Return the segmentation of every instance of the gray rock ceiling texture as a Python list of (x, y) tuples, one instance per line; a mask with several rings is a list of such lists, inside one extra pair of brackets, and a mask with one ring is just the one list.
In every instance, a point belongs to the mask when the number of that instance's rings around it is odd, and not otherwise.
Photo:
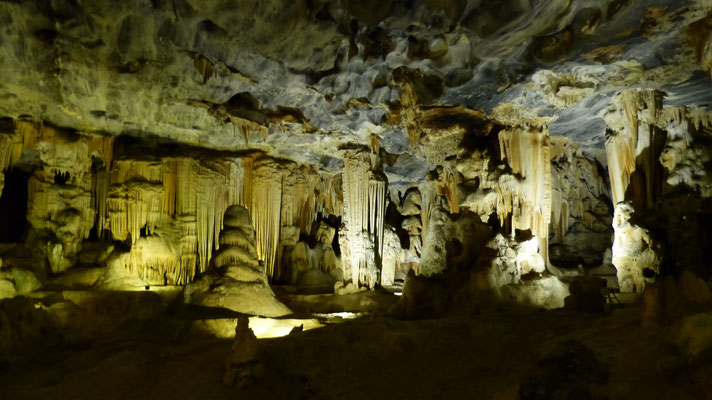
[(334, 150), (349, 143), (367, 143), (371, 134), (377, 133), (386, 152), (405, 155), (395, 167), (415, 179), (427, 169), (417, 155), (410, 154), (405, 124), (392, 120), (393, 110), (402, 105), (406, 80), (420, 105), (455, 105), (482, 110), (500, 120), (536, 120), (547, 125), (551, 134), (569, 136), (589, 148), (603, 148), (605, 126), (601, 115), (615, 93), (626, 87), (646, 87), (665, 91), (667, 105), (707, 106), (712, 99), (710, 47), (712, 1), (656, 0), (339, 0), (125, 0), (5, 0), (0, 2), (0, 116), (31, 118), (82, 131), (154, 137), (217, 149), (257, 148), (334, 170), (342, 165)]

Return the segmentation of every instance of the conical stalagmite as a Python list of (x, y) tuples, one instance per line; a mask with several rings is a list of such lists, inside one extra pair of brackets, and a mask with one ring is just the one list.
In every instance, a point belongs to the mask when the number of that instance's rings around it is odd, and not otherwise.
[(221, 249), (215, 253), (212, 260), (213, 268), (195, 281), (187, 285), (184, 292), (185, 302), (210, 307), (220, 307), (247, 314), (271, 317), (279, 317), (292, 313), (286, 306), (276, 299), (271, 289), (263, 266), (257, 261), (255, 247), (255, 233), (249, 213), (244, 207), (235, 205), (229, 207), (225, 213), (224, 222), (225, 227), (220, 234), (220, 239), (223, 243)]

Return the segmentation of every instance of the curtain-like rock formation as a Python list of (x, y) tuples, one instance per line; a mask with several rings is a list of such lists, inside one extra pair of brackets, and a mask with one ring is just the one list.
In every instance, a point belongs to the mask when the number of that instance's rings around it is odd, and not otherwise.
[(308, 232), (319, 215), (342, 215), (340, 180), (328, 175), (321, 176), (312, 168), (251, 153), (244, 154), (224, 153), (183, 147), (170, 154), (162, 151), (150, 153), (140, 146), (129, 142), (114, 145), (114, 138), (63, 130), (30, 121), (16, 120), (7, 132), (0, 132), (0, 163), (5, 170), (22, 161), (24, 167), (32, 171), (28, 187), (28, 220), (32, 228), (32, 241), (39, 241), (52, 272), (59, 273), (75, 264), (84, 240), (94, 231), (97, 237), (125, 241), (132, 248), (117, 260), (148, 285), (183, 284), (191, 281), (196, 273), (207, 271), (213, 250), (221, 247), (218, 239), (224, 211), (229, 205), (240, 204), (254, 211), (254, 225), (257, 229), (257, 258), (265, 262), (269, 278), (279, 278), (279, 262), (283, 249), (281, 239), (283, 228), (297, 227), (297, 232)]
[(344, 276), (350, 276), (352, 282), (372, 288), (378, 283), (380, 272), (380, 261), (383, 253), (383, 241), (384, 221), (387, 198), (386, 193), (386, 180), (382, 173), (372, 169), (371, 153), (355, 151), (346, 155), (343, 179), (344, 221), (345, 241), (341, 244), (343, 259)]
[[(103, 227), (109, 231), (115, 240), (129, 240), (132, 245), (137, 244), (142, 236), (154, 235), (165, 238), (172, 252), (179, 255), (175, 264), (168, 265), (166, 270), (160, 271), (159, 275), (165, 275), (168, 283), (183, 284), (191, 281), (194, 275), (207, 269), (213, 248), (219, 249), (218, 233), (221, 228), (224, 210), (228, 205), (240, 203), (242, 193), (242, 170), (239, 159), (218, 159), (203, 163), (188, 157), (167, 157), (151, 160), (140, 160), (128, 158), (118, 159), (112, 164), (108, 200), (108, 226)], [(131, 270), (148, 268), (151, 259), (140, 259), (134, 253), (128, 260), (127, 268)]]

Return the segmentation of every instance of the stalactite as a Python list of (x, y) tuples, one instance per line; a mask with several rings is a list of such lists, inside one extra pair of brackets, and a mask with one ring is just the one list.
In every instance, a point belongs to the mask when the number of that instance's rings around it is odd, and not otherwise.
[(375, 254), (380, 258), (383, 254), (384, 228), (385, 210), (387, 201), (386, 196), (386, 189), (387, 185), (385, 179), (377, 174), (370, 173), (368, 194), (369, 200), (369, 232), (373, 235), (377, 253)]
[(98, 157), (102, 159), (107, 169), (109, 168), (113, 160), (113, 154), (114, 138), (106, 136), (93, 136), (88, 139), (88, 152), (90, 157)]
[(268, 129), (267, 127), (245, 119), (233, 116), (229, 116), (230, 121), (236, 129), (238, 129), (245, 141), (245, 143), (249, 143), (249, 139), (252, 134), (256, 133), (260, 134), (263, 139), (266, 140), (268, 133)]
[(99, 237), (103, 237), (103, 232), (106, 227), (107, 210), (107, 205), (110, 179), (108, 170), (102, 167), (96, 171), (92, 178), (93, 179), (92, 186), (92, 190), (93, 206), (96, 211), (96, 229)]
[(505, 160), (517, 178), (516, 182), (508, 175), (503, 176), (498, 184), (497, 193), (497, 212), (500, 222), (504, 227), (511, 219), (511, 231), (513, 235), (516, 229), (524, 230), (530, 229), (540, 242), (539, 250), (548, 264), (548, 228), (551, 218), (552, 201), (550, 141), (547, 130), (531, 129), (528, 132), (518, 128), (508, 130), (504, 130), (499, 133), (500, 150), (501, 158)]
[(429, 183), (424, 183), (419, 186), (419, 190), (421, 194), (421, 206), (420, 217), (422, 226), (421, 231), (421, 243), (425, 243), (425, 239), (427, 234), (429, 222), (435, 205), (435, 189), (433, 185)]
[(359, 268), (365, 264), (363, 252), (358, 247), (363, 231), (368, 229), (368, 181), (369, 167), (368, 160), (364, 160), (361, 154), (345, 156), (345, 167), (343, 173), (344, 220), (346, 227), (347, 246), (341, 246), (347, 250), (347, 258), (344, 263), (344, 274), (348, 273), (347, 268), (350, 267), (352, 283), (359, 283)]
[(460, 200), (458, 196), (458, 185), (463, 182), (462, 176), (456, 169), (454, 165), (450, 163), (446, 163), (443, 167), (442, 173), (440, 175), (440, 183), (437, 187), (437, 194), (443, 196), (447, 199), (450, 210), (451, 213), (456, 214), (460, 212)]
[[(606, 152), (611, 185), (611, 193), (614, 204), (626, 200), (626, 192), (631, 183), (631, 179), (637, 169), (642, 176), (644, 188), (634, 188), (639, 192), (644, 190), (644, 193), (635, 193), (632, 199), (635, 205), (647, 207), (652, 205), (660, 190), (657, 183), (661, 181), (661, 171), (657, 164), (657, 156), (663, 149), (666, 134), (655, 127), (656, 123), (659, 119), (662, 108), (662, 93), (654, 90), (645, 90), (627, 89), (622, 91), (615, 109), (606, 117), (613, 129), (608, 130), (606, 140)], [(624, 121), (622, 127), (617, 121)]]
[(200, 53), (193, 53), (194, 66), (196, 70), (201, 76), (204, 84), (215, 74), (215, 65), (208, 59)]
[(383, 253), (383, 223), (387, 198), (385, 176), (379, 172), (370, 170), (371, 160), (370, 154), (363, 152), (347, 153), (343, 175), (344, 220), (346, 231), (346, 249), (346, 260), (342, 260), (345, 276), (350, 268), (352, 282), (372, 287), (376, 282), (378, 275), (375, 262)]
[(411, 84), (407, 83), (402, 85), (403, 93), (401, 97), (402, 111), (403, 114), (402, 119), (405, 123), (410, 146), (414, 148), (419, 144), (422, 133), (422, 129), (420, 125), (418, 103), (418, 98)]
[(189, 281), (196, 273), (207, 271), (213, 249), (219, 249), (219, 236), (224, 211), (227, 207), (240, 199), (243, 185), (241, 170), (235, 160), (215, 160), (206, 165), (193, 158), (185, 157), (174, 158), (170, 157), (157, 161), (129, 160), (118, 160), (114, 162), (109, 201), (110, 228), (115, 239), (124, 240), (130, 235), (133, 244), (139, 240), (142, 228), (149, 234), (165, 229), (172, 225), (177, 225), (181, 236), (176, 239), (180, 244), (180, 266), (185, 270), (178, 275)]
[(285, 172), (273, 159), (260, 159), (254, 161), (251, 170), (252, 182), (246, 185), (246, 192), (250, 192), (252, 197), (247, 207), (252, 217), (256, 233), (255, 245), (257, 250), (258, 259), (263, 260), (267, 275), (270, 279), (275, 276), (276, 257), (279, 243), (281, 224), (282, 189)]
[(243, 205), (247, 208), (251, 207), (252, 198), (253, 192), (253, 181), (254, 183), (253, 170), (254, 161), (252, 157), (247, 157), (242, 160), (243, 170), (243, 188), (242, 192), (243, 196), (239, 204)]
[(12, 136), (4, 134), (0, 134), (0, 196), (4, 187), (4, 171), (10, 167), (12, 159)]

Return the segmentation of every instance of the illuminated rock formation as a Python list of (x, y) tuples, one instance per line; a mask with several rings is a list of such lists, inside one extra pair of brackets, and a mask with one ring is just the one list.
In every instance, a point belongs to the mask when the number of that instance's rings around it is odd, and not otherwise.
[(97, 199), (101, 194), (96, 192), (92, 184), (106, 174), (106, 162), (111, 163), (113, 138), (87, 135), (79, 135), (74, 132), (58, 129), (30, 121), (18, 120), (13, 123), (13, 131), (0, 135), (0, 152), (4, 169), (10, 168), (20, 161), (25, 152), (38, 153), (37, 167), (28, 182), (28, 205), (27, 220), (35, 231), (37, 240), (41, 242), (40, 249), (47, 257), (52, 272), (59, 273), (74, 265), (84, 239), (88, 238), (98, 212)]
[(219, 233), (219, 239), (222, 244), (221, 249), (215, 253), (211, 261), (214, 268), (202, 275), (195, 281), (185, 286), (185, 302), (210, 307), (220, 307), (247, 314), (274, 317), (279, 317), (292, 313), (289, 309), (276, 299), (268, 283), (265, 266), (259, 263), (256, 256), (255, 233), (248, 210), (241, 206), (230, 206), (225, 213), (224, 224), (225, 228)]
[[(112, 164), (109, 191), (107, 198), (107, 228), (115, 240), (126, 240), (141, 249), (141, 237), (153, 235), (163, 238), (163, 248), (172, 248), (158, 253), (164, 254), (168, 252), (176, 255), (165, 265), (132, 253), (127, 262), (127, 270), (141, 270), (150, 265), (158, 269), (159, 282), (148, 280), (154, 284), (183, 284), (191, 281), (195, 273), (206, 271), (213, 248), (219, 248), (218, 233), (222, 226), (224, 209), (229, 205), (240, 203), (242, 193), (242, 169), (239, 160), (225, 159), (202, 164), (188, 157), (179, 158), (168, 157), (154, 160), (118, 159)], [(148, 239), (156, 243), (160, 239)]]
[[(649, 265), (642, 265), (637, 269), (647, 268), (648, 279), (652, 281), (659, 273), (675, 273), (688, 268), (707, 277), (708, 267), (696, 238), (708, 236), (709, 205), (711, 177), (706, 165), (712, 154), (709, 144), (711, 114), (703, 108), (663, 106), (663, 93), (651, 90), (630, 90), (623, 91), (604, 114), (607, 124), (607, 156), (614, 205), (623, 201), (630, 202), (621, 208), (617, 206), (614, 218), (617, 245), (613, 246), (613, 263), (619, 270), (619, 278), (630, 269), (629, 257), (652, 260)], [(627, 236), (619, 239), (617, 226), (621, 224), (627, 227), (627, 221), (633, 213), (636, 218), (635, 227), (645, 233), (635, 234), (631, 242), (626, 241), (633, 234), (627, 229), (619, 231)], [(666, 247), (664, 258), (658, 248), (640, 247), (638, 237), (648, 242), (649, 232), (656, 232), (658, 244)], [(641, 291), (642, 278), (638, 277), (624, 287)], [(659, 252), (653, 257), (649, 251)]]
[(350, 277), (352, 282), (372, 288), (378, 283), (380, 272), (380, 265), (378, 265), (383, 253), (384, 225), (384, 219), (387, 199), (386, 194), (386, 181), (382, 173), (376, 170), (370, 153), (356, 151), (346, 155), (343, 177), (344, 221), (345, 239), (341, 246), (343, 252), (342, 263), (345, 277)]
[[(709, 237), (712, 178), (709, 173), (712, 116), (708, 112), (710, 12), (699, 0), (682, 7), (630, 7), (622, 3), (547, 3), (457, 6), (422, 2), (383, 5), (400, 17), (350, 3), (255, 3), (251, 12), (189, 2), (172, 10), (160, 4), (42, 4), (30, 1), (0, 4), (9, 31), (0, 66), (9, 71), (0, 90), (0, 166), (10, 176), (15, 167), (27, 176), (27, 227), (12, 238), (32, 250), (41, 270), (53, 277), (78, 264), (109, 264), (107, 276), (131, 279), (130, 286), (183, 285), (239, 259), (274, 283), (338, 282), (368, 288), (399, 285), (409, 271), (430, 276), (486, 264), (492, 289), (521, 284), (549, 273), (561, 278), (600, 272), (608, 248), (624, 289), (641, 291), (645, 279), (690, 269), (707, 278), (711, 267), (700, 243)], [(254, 243), (244, 241), (224, 219), (225, 211), (235, 204), (246, 207), (255, 233)], [(103, 241), (114, 250), (99, 258), (82, 250)], [(644, 21), (639, 33), (617, 29), (631, 22)], [(257, 272), (245, 269), (238, 275), (247, 280)], [(107, 22), (99, 27), (87, 23), (92, 17)], [(654, 48), (661, 57), (641, 59)], [(239, 22), (248, 15), (256, 21), (249, 26)], [(15, 280), (5, 277), (6, 293)], [(17, 49), (15, 38), (27, 38)]]
[(613, 244), (612, 261), (617, 269), (618, 281), (622, 292), (642, 292), (645, 286), (645, 282), (651, 282), (658, 273), (661, 260), (659, 245), (655, 243), (646, 229), (631, 223), (634, 212), (633, 207), (627, 203), (619, 203), (616, 207), (613, 221), (615, 233), (615, 239)]

